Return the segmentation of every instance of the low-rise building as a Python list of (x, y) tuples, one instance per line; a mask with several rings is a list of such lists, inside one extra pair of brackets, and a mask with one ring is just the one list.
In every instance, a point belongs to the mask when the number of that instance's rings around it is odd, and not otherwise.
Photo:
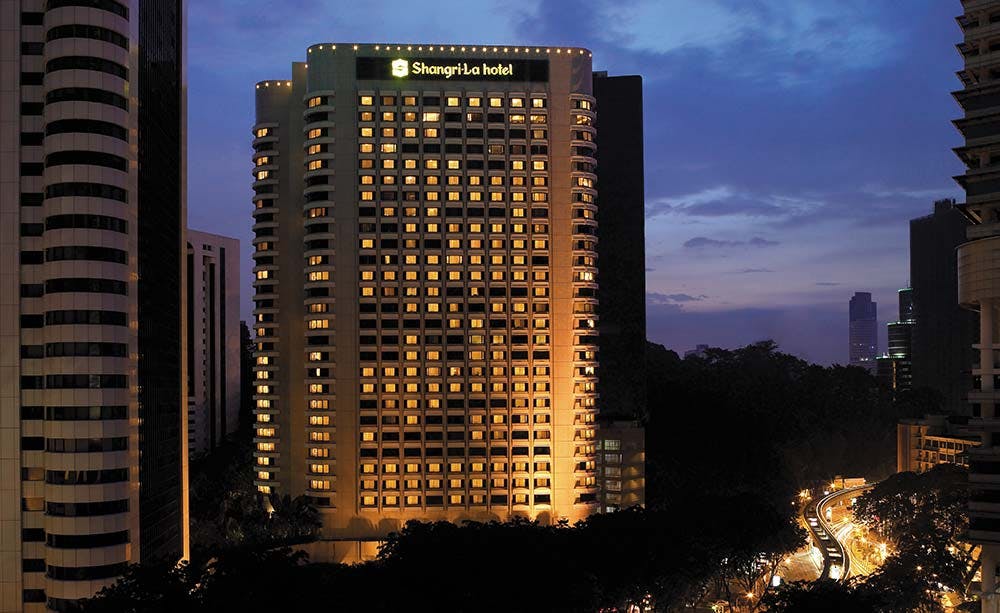
[(968, 449), (980, 445), (980, 440), (968, 426), (969, 417), (959, 416), (928, 415), (923, 418), (901, 419), (897, 426), (897, 472), (925, 472), (942, 463), (955, 464), (968, 467)]
[(600, 512), (611, 512), (636, 506), (645, 506), (645, 429), (636, 421), (610, 421), (602, 424), (598, 430), (598, 479)]

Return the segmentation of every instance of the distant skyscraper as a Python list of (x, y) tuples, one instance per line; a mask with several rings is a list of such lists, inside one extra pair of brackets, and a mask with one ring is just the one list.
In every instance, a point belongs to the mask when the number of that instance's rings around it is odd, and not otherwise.
[(240, 331), (239, 327), (240, 281), (240, 245), (238, 240), (213, 234), (189, 230), (187, 236), (188, 302), (188, 372), (189, 418), (188, 441), (192, 456), (210, 452), (238, 427), (240, 403)]
[(646, 415), (646, 376), (645, 349), (646, 345), (644, 215), (643, 112), (642, 80), (640, 76), (608, 76), (605, 71), (594, 75), (594, 94), (599, 112), (597, 120), (599, 161), (597, 170), (601, 206), (598, 252), (601, 274), (598, 292), (600, 373), (597, 386), (601, 415), (627, 419)]
[(994, 51), (996, 21), (1000, 11), (1000, 0), (963, 1), (966, 12), (957, 19), (965, 38), (957, 47), (965, 58), (965, 67), (957, 73), (965, 88), (953, 94), (965, 113), (964, 117), (953, 122), (965, 138), (964, 146), (954, 150), (968, 170), (956, 179), (965, 190), (966, 200), (960, 207), (973, 224), (967, 230), (967, 241), (958, 248), (958, 301), (962, 306), (979, 313), (979, 358), (971, 366), (973, 385), (969, 397), (973, 418), (969, 425), (981, 434), (982, 445), (969, 450), (971, 496), (969, 506), (968, 538), (972, 543), (981, 545), (981, 610), (985, 613), (997, 613), (1000, 609), (998, 578), (1000, 571), (1000, 482), (1000, 421), (997, 409), (1000, 400), (998, 359), (1000, 324), (1000, 200), (1000, 109), (1000, 55)]
[(957, 304), (958, 281), (956, 248), (965, 241), (969, 222), (950, 200), (942, 200), (934, 203), (933, 214), (910, 220), (910, 271), (913, 311), (915, 321), (912, 338), (912, 376), (914, 388), (929, 387), (943, 396), (943, 413), (970, 415), (970, 406), (967, 398), (971, 365), (976, 354), (972, 347), (978, 338), (978, 317), (976, 313), (962, 308)]
[(877, 303), (872, 301), (871, 293), (865, 292), (856, 292), (849, 302), (849, 364), (866, 368), (874, 373), (878, 351)]
[(129, 564), (161, 558), (174, 561), (187, 553), (186, 476), (187, 459), (184, 305), (185, 159), (184, 11), (180, 0), (0, 1), (0, 254), (0, 611), (65, 610), (116, 580)]
[(311, 45), (305, 59), (292, 65), (292, 79), (257, 84), (253, 152), (256, 365), (255, 482), (260, 492), (308, 497), (320, 510), (333, 558), (354, 558), (375, 553), (376, 540), (410, 520), (492, 519), (525, 516), (547, 521), (582, 519), (597, 509), (596, 442), (598, 318), (595, 111), (590, 53), (585, 50), (471, 46), (340, 44)]

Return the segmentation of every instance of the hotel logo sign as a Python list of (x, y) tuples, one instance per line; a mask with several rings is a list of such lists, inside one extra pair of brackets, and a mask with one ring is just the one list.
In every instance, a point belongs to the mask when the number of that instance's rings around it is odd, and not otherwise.
[(549, 66), (547, 60), (536, 60), (480, 58), (471, 59), (457, 58), (381, 58), (363, 57), (356, 60), (357, 80), (402, 80), (494, 81), (539, 82), (548, 81)]
[(392, 76), (397, 78), (406, 77), (409, 73), (409, 62), (405, 59), (397, 59), (392, 62), (391, 69)]

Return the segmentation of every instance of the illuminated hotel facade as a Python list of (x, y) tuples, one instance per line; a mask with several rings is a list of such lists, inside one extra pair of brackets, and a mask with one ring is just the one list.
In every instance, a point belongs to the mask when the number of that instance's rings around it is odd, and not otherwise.
[(596, 451), (597, 304), (595, 111), (590, 52), (577, 48), (321, 44), (308, 48), (307, 62), (293, 63), (291, 80), (258, 82), (253, 140), (254, 204), (256, 484), (262, 493), (307, 495), (322, 513), (326, 541), (347, 541), (331, 554), (340, 560), (371, 555), (374, 541), (410, 520), (485, 520), (524, 516), (547, 522), (580, 519), (597, 510)]
[(0, 0), (0, 68), (0, 347), (0, 612), (70, 610), (76, 602), (113, 583), (129, 564), (187, 555), (186, 499), (186, 429), (183, 337), (185, 190), (183, 6), (181, 0)]

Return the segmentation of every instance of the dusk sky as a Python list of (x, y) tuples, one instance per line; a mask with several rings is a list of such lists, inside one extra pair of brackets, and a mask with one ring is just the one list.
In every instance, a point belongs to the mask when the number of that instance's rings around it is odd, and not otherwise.
[(308, 45), (322, 42), (517, 44), (587, 47), (593, 51), (594, 69), (644, 77), (648, 338), (681, 352), (700, 342), (728, 348), (771, 337), (786, 351), (823, 364), (847, 361), (847, 304), (854, 291), (871, 291), (878, 302), (884, 351), (884, 323), (896, 317), (896, 290), (909, 282), (908, 219), (930, 213), (934, 199), (963, 196), (950, 177), (963, 171), (950, 149), (961, 142), (950, 121), (961, 113), (949, 94), (960, 87), (955, 75), (961, 59), (954, 46), (961, 36), (953, 17), (961, 12), (959, 0), (836, 0), (632, 0), (499, 2), (470, 0), (342, 2), (311, 0), (201, 0), (189, 3), (189, 219), (191, 228), (233, 236), (243, 241), (243, 318), (250, 319), (251, 133), (255, 81), (290, 78), (291, 61), (304, 61)]

